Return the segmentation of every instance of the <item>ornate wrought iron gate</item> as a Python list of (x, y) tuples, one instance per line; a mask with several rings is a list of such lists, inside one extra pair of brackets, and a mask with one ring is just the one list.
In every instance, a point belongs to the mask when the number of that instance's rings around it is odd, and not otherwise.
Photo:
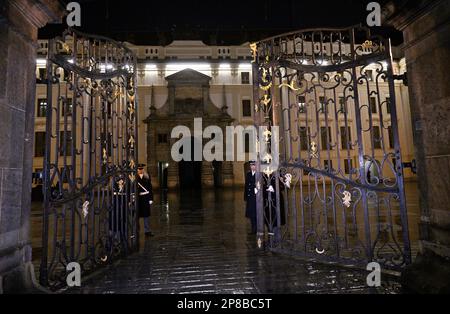
[[(267, 126), (270, 131), (278, 126), (280, 166), (274, 169), (264, 163), (274, 158), (269, 151), (268, 155), (258, 157), (259, 180), (257, 201), (258, 223), (258, 244), (266, 243), (273, 251), (296, 254), (320, 260), (365, 267), (368, 261), (377, 261), (386, 269), (398, 269), (411, 262), (411, 258), (398, 129), (390, 41), (377, 36), (372, 36), (367, 28), (354, 27), (347, 29), (323, 29), (299, 31), (267, 39), (251, 45), (253, 53), (253, 75), (256, 127)], [(277, 140), (268, 136), (258, 141), (268, 146)]]
[(54, 288), (66, 285), (67, 265), (72, 262), (79, 262), (83, 274), (92, 270), (136, 249), (138, 244), (135, 193), (135, 172), (137, 156), (137, 107), (135, 77), (136, 59), (132, 52), (123, 45), (106, 38), (86, 35), (70, 29), (60, 37), (50, 41), (47, 64), (46, 146), (44, 166), (44, 191), (43, 250), (40, 271), (40, 284)]

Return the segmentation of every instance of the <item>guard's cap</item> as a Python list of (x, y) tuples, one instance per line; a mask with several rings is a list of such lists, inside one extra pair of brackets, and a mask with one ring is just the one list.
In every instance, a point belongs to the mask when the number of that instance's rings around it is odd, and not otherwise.
[(138, 164), (138, 167), (136, 168), (141, 169), (145, 169), (143, 168), (147, 165), (143, 164)]
[(249, 163), (251, 165), (256, 165), (256, 161), (254, 160), (250, 160)]

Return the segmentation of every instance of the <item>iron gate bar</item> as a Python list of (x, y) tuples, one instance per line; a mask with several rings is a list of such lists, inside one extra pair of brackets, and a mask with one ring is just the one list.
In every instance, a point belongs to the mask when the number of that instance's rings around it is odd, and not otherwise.
[[(411, 256), (397, 119), (390, 41), (370, 34), (370, 29), (360, 26), (350, 28), (332, 29), (312, 29), (287, 33), (269, 38), (250, 45), (253, 53), (254, 121), (256, 127), (265, 126), (271, 131), (273, 126), (281, 127), (280, 169), (271, 169), (261, 161), (267, 157), (258, 153), (257, 167), (258, 175), (257, 180), (262, 189), (267, 185), (275, 185), (275, 191), (264, 197), (262, 192), (257, 194), (258, 230), (258, 246), (266, 239), (270, 248), (274, 251), (315, 257), (320, 260), (328, 260), (363, 265), (370, 261), (377, 261), (386, 269), (400, 269), (411, 262)], [(385, 133), (389, 131), (384, 122), (383, 107), (390, 112), (393, 147), (387, 147)], [(290, 189), (284, 182), (288, 173), (293, 181)], [(261, 145), (271, 146), (272, 139), (260, 140)], [(400, 217), (400, 224), (396, 225), (393, 218), (397, 211)], [(357, 160), (356, 168), (351, 164), (355, 151)], [(401, 229), (401, 236), (395, 236), (395, 228)], [(281, 213), (284, 209), (285, 224), (281, 223)], [(380, 98), (384, 92), (388, 97), (385, 102)], [(331, 163), (337, 159), (337, 170)], [(365, 70), (372, 66), (370, 74)], [(359, 228), (360, 220), (364, 228)], [(372, 73), (376, 71), (375, 80)]]
[(101, 36), (88, 35), (69, 28), (60, 37), (50, 40), (47, 64), (46, 146), (44, 162), (43, 250), (40, 269), (40, 284), (55, 289), (66, 286), (66, 266), (71, 262), (79, 262), (84, 275), (138, 248), (137, 229), (135, 172), (137, 164), (137, 121), (136, 58), (132, 51), (122, 44)]

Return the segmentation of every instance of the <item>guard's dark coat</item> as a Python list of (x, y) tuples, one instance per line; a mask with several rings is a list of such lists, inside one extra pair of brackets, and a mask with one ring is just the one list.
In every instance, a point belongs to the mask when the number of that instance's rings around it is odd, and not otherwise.
[[(139, 217), (149, 217), (151, 213), (150, 210), (150, 206), (149, 201), (153, 201), (153, 194), (151, 180), (147, 177), (143, 176), (142, 180), (139, 175), (137, 175), (137, 179), (138, 209), (138, 213)], [(148, 191), (149, 193), (145, 195), (140, 195), (140, 194), (145, 192)]]
[[(276, 183), (275, 174), (271, 175), (270, 181), (264, 173), (264, 184), (263, 193), (264, 205), (265, 217), (264, 221), (269, 230), (272, 231), (274, 227), (277, 227), (277, 210), (276, 212), (277, 204), (277, 190)], [(284, 202), (285, 186), (281, 180), (279, 182), (280, 194), (280, 225), (283, 226), (286, 224), (285, 210), (284, 206)], [(270, 185), (273, 187), (274, 192), (267, 191)]]
[(246, 202), (246, 217), (252, 220), (256, 220), (256, 196), (254, 190), (256, 187), (256, 172), (253, 176), (251, 171), (246, 174), (245, 183), (244, 199)]

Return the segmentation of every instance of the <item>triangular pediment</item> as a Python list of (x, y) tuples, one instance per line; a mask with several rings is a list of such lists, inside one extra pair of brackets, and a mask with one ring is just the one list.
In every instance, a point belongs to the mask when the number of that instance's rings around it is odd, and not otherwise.
[(167, 82), (182, 82), (201, 83), (208, 83), (211, 79), (211, 77), (202, 73), (199, 72), (188, 68), (166, 77)]

